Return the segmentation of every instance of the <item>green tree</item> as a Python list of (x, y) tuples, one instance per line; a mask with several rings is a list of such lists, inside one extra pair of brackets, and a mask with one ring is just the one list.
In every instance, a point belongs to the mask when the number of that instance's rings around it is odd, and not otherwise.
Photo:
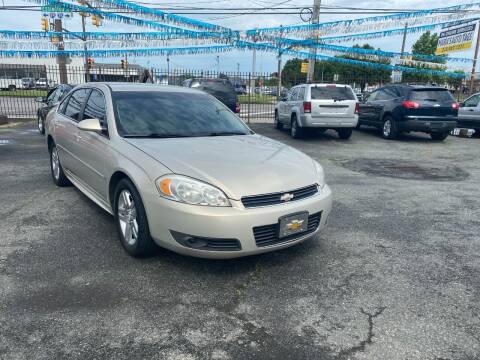
[[(384, 83), (390, 81), (391, 71), (362, 65), (344, 63), (337, 61), (318, 61), (315, 66), (314, 81), (321, 82), (334, 82), (337, 75), (339, 79), (335, 82), (349, 84), (353, 86), (361, 88), (363, 90), (367, 84), (375, 85)], [(300, 72), (301, 64), (304, 60), (295, 58), (287, 61), (282, 71), (282, 82), (285, 86), (289, 87), (306, 81), (306, 74)], [(358, 54), (360, 55), (354, 55), (338, 56), (339, 58), (359, 60), (365, 62), (389, 64), (389, 60)], [(358, 44), (353, 47), (373, 50), (375, 48), (368, 44), (358, 45)]]

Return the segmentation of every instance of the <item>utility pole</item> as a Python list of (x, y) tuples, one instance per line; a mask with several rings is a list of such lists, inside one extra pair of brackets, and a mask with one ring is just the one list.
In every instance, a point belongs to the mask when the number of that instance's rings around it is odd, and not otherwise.
[[(62, 84), (66, 84), (68, 83), (68, 79), (66, 65), (66, 59), (65, 55), (59, 55), (61, 54), (57, 55), (57, 62), (59, 67), (60, 79), (60, 83)], [(62, 34), (62, 20), (60, 19), (55, 19), (54, 22), (54, 31), (59, 33)], [(61, 51), (65, 50), (64, 44), (63, 41), (63, 37), (61, 34), (59, 37), (58, 48), (58, 50)]]
[(85, 76), (85, 82), (89, 82), (90, 80), (90, 71), (88, 62), (88, 58), (87, 43), (86, 31), (85, 14), (83, 13), (81, 14), (82, 22), (83, 42), (84, 48)]
[(167, 62), (167, 85), (169, 85), (170, 68), (170, 62), (169, 55), (167, 55), (167, 60), (166, 58)]
[[(255, 82), (256, 63), (256, 47), (253, 48), (252, 68), (252, 78), (250, 84), (250, 93), (254, 94)], [(255, 35), (254, 40), (254, 44), (256, 44), (257, 39)]]
[(238, 62), (236, 63), (237, 67), (237, 74), (239, 77), (240, 71), (240, 63)]
[(474, 83), (475, 79), (474, 80), (476, 70), (477, 60), (480, 43), (480, 22), (477, 22), (476, 27), (477, 25), (477, 38), (473, 61), (471, 75), (470, 84), (469, 95), (473, 94)]
[[(309, 60), (307, 78), (307, 83), (312, 82), (314, 78), (315, 62), (316, 51), (316, 47), (314, 46), (310, 51), (311, 56)], [(319, 19), (321, 0), (314, 0), (312, 19), (312, 24), (317, 24), (319, 23)], [(315, 41), (315, 45), (318, 41), (318, 31), (314, 29), (314, 34), (313, 38)]]
[(219, 73), (219, 55), (217, 55), (216, 58), (217, 75), (218, 77)]
[(406, 22), (405, 25), (403, 35), (401, 50), (402, 56), (401, 54), (401, 58), (404, 58), (403, 52), (404, 54), (405, 50), (406, 40), (407, 34), (408, 22)]
[[(282, 50), (279, 50), (278, 54), (277, 71), (278, 80), (277, 83), (277, 99), (279, 100), (281, 95), (282, 79), (281, 73), (282, 71)], [(280, 31), (280, 39), (282, 38), (283, 34), (282, 25), (280, 25), (281, 30)], [(278, 47), (280, 48), (282, 46), (281, 42)]]

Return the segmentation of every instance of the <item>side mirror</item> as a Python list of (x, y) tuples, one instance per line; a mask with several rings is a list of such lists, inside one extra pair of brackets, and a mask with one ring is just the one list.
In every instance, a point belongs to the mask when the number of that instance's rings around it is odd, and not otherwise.
[(103, 130), (99, 120), (97, 119), (87, 119), (79, 122), (77, 126), (80, 130), (84, 131), (95, 132), (100, 134)]
[(465, 107), (465, 103), (464, 102), (460, 102), (459, 105), (459, 107)]
[(46, 101), (46, 97), (36, 97), (34, 101), (38, 103), (45, 103)]

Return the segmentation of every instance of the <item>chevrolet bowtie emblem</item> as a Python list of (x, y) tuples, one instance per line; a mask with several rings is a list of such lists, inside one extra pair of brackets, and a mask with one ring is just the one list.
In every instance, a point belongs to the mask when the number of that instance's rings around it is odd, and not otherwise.
[(302, 227), (304, 220), (293, 220), (285, 226), (288, 228), (286, 229), (291, 230), (297, 230)]
[(287, 193), (283, 194), (280, 198), (280, 200), (285, 202), (289, 201), (293, 199), (294, 195), (289, 193)]

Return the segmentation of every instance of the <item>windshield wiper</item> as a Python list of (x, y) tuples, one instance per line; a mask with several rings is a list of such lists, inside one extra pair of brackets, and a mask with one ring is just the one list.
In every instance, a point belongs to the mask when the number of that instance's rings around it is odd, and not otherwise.
[(125, 138), (174, 138), (187, 137), (191, 137), (190, 135), (178, 134), (172, 134), (166, 133), (168, 134), (153, 133), (149, 133), (151, 134), (127, 134), (122, 136)]
[(247, 135), (247, 133), (243, 132), (235, 131), (237, 132), (233, 131), (229, 132), (228, 131), (224, 132), (212, 132), (205, 135), (206, 136), (226, 136), (243, 135)]

